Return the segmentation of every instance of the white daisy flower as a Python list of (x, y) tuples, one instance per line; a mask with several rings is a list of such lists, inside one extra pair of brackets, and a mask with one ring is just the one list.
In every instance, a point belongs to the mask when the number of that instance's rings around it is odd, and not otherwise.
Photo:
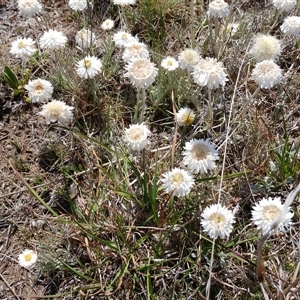
[[(252, 217), (251, 219), (257, 227), (259, 231), (261, 229), (263, 234), (267, 233), (270, 229), (273, 222), (276, 218), (283, 210), (284, 206), (281, 202), (281, 198), (277, 197), (273, 198), (269, 197), (268, 199), (264, 198), (259, 202), (254, 205), (252, 212)], [(288, 208), (281, 221), (277, 227), (274, 231), (276, 234), (278, 231), (284, 231), (286, 227), (290, 226), (292, 223), (293, 212), (290, 211), (290, 208)]]
[(192, 71), (194, 66), (199, 62), (200, 58), (200, 57), (199, 53), (195, 50), (187, 48), (180, 53), (178, 58), (179, 64), (181, 69), (187, 69), (188, 73)]
[(47, 31), (43, 33), (42, 37), (40, 39), (40, 47), (43, 49), (55, 50), (60, 49), (64, 47), (67, 41), (67, 38), (62, 32), (50, 29), (50, 30)]
[(58, 121), (62, 124), (66, 124), (70, 122), (73, 118), (73, 115), (72, 110), (75, 108), (65, 104), (64, 102), (56, 100), (54, 100), (42, 106), (42, 111), (38, 113), (40, 115), (44, 117), (45, 117), (46, 121), (47, 124)]
[(190, 142), (186, 142), (184, 149), (183, 156), (184, 154), (183, 163), (194, 173), (202, 173), (200, 174), (206, 173), (210, 170), (216, 169), (215, 161), (219, 159), (218, 153), (215, 149), (213, 145), (207, 140), (200, 139), (200, 140), (196, 139), (192, 139)]
[(175, 58), (168, 56), (161, 61), (161, 66), (168, 71), (172, 71), (176, 70), (179, 66), (179, 63)]
[(209, 6), (208, 15), (211, 17), (220, 18), (224, 18), (228, 16), (230, 12), (230, 8), (229, 4), (222, 0), (215, 0), (211, 2), (210, 1)]
[(73, 10), (80, 11), (84, 10), (87, 6), (87, 1), (85, 0), (69, 0), (68, 5), (69, 3), (69, 5)]
[(88, 48), (96, 43), (96, 38), (94, 33), (87, 29), (81, 29), (81, 30), (77, 32), (75, 39), (77, 44), (80, 48), (84, 49)]
[(18, 259), (20, 266), (28, 268), (32, 266), (36, 263), (37, 259), (37, 253), (35, 251), (27, 249), (25, 249), (18, 257)]
[(267, 88), (272, 88), (275, 84), (280, 83), (282, 80), (282, 71), (278, 65), (271, 60), (266, 60), (256, 64), (256, 65), (252, 72), (252, 77), (255, 82), (262, 88), (269, 89)]
[(136, 0), (113, 0), (113, 2), (116, 6), (117, 5), (123, 6), (132, 5), (136, 3)]
[(213, 58), (206, 58), (204, 59), (200, 59), (200, 61), (195, 65), (193, 70), (192, 73), (193, 78), (196, 83), (201, 86), (206, 86), (210, 89), (215, 88), (213, 87), (225, 86), (225, 82), (227, 81), (225, 70), (222, 63)]
[(30, 57), (31, 55), (37, 51), (38, 50), (34, 47), (35, 43), (31, 38), (18, 38), (17, 40), (13, 42), (10, 51), (11, 54), (15, 55), (15, 57), (20, 58)]
[(93, 56), (86, 56), (86, 57), (77, 63), (77, 68), (76, 73), (77, 71), (78, 76), (85, 79), (92, 78), (99, 74), (102, 68), (102, 62), (97, 57)]
[(110, 19), (106, 19), (101, 25), (101, 28), (104, 30), (109, 30), (113, 29), (114, 25), (114, 21)]
[(120, 47), (125, 45), (126, 44), (134, 41), (138, 41), (138, 39), (137, 38), (132, 36), (130, 33), (123, 31), (118, 31), (118, 32), (114, 34), (113, 38), (113, 42), (114, 40), (116, 46)]
[(233, 223), (235, 222), (234, 217), (235, 219), (233, 212), (220, 204), (215, 204), (208, 207), (206, 207), (201, 215), (202, 219), (201, 220), (201, 224), (204, 232), (205, 232), (213, 239), (217, 239), (215, 238), (220, 237), (223, 239), (229, 236), (233, 229)]
[(185, 196), (189, 194), (195, 182), (194, 178), (188, 171), (178, 168), (174, 168), (172, 171), (162, 174), (162, 178), (161, 180), (163, 188), (165, 189), (167, 193), (171, 194), (172, 196), (176, 196), (180, 197)]
[(291, 10), (297, 3), (297, 1), (295, 0), (272, 0), (273, 4), (276, 8), (280, 10), (287, 11)]
[(149, 56), (149, 52), (146, 45), (143, 43), (137, 41), (133, 41), (125, 44), (125, 49), (122, 56), (122, 59), (127, 63), (131, 60), (137, 59), (140, 58), (148, 58)]
[(238, 29), (240, 24), (238, 23), (230, 23), (226, 24), (226, 28), (225, 25), (222, 25), (222, 30), (226, 35), (227, 36), (234, 36), (236, 33)]
[(276, 38), (270, 35), (266, 35), (260, 34), (255, 38), (254, 43), (249, 52), (253, 57), (255, 59), (260, 62), (260, 61), (267, 60), (274, 60), (280, 55), (282, 50), (280, 41)]
[(28, 95), (32, 102), (32, 103), (43, 102), (47, 102), (51, 97), (53, 92), (53, 88), (52, 84), (48, 81), (43, 79), (35, 79), (37, 80), (29, 81), (28, 84), (24, 85), (24, 88), (28, 91)]
[(22, 15), (30, 17), (34, 15), (35, 14), (40, 12), (42, 8), (42, 6), (38, 0), (18, 0), (17, 2), (18, 4), (18, 8), (21, 14)]
[(148, 138), (151, 133), (147, 126), (143, 123), (142, 124), (138, 124), (130, 125), (129, 128), (125, 129), (125, 141), (129, 146), (132, 150), (137, 150), (139, 151), (143, 149), (150, 143), (148, 139)]
[(285, 18), (283, 23), (280, 27), (281, 31), (286, 35), (291, 35), (298, 36), (300, 33), (300, 17), (298, 16), (290, 16)]
[(149, 59), (145, 58), (140, 58), (129, 62), (125, 67), (127, 72), (126, 72), (124, 76), (129, 78), (131, 83), (136, 87), (139, 88), (146, 88), (150, 86), (155, 80), (155, 78), (158, 74), (158, 70), (155, 66)]
[(179, 110), (176, 114), (176, 120), (179, 126), (184, 126), (189, 125), (193, 123), (195, 118), (195, 112), (191, 109), (187, 107), (179, 109)]

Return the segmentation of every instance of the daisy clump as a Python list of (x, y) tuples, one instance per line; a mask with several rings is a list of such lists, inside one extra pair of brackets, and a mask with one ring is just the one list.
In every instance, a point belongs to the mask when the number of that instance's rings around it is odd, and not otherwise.
[(148, 139), (151, 133), (147, 126), (146, 125), (142, 123), (143, 124), (135, 124), (128, 126), (130, 127), (125, 130), (125, 141), (133, 151), (134, 150), (140, 151), (142, 150), (150, 143)]
[[(269, 197), (268, 199), (264, 198), (259, 202), (254, 205), (252, 212), (252, 217), (251, 219), (257, 227), (257, 229), (262, 231), (262, 235), (266, 233), (271, 229), (272, 224), (280, 213), (281, 213), (285, 206), (281, 202), (281, 198), (277, 197), (273, 198)], [(289, 227), (292, 223), (293, 212), (290, 211), (290, 207), (288, 207), (281, 219), (278, 226), (272, 231), (276, 233), (279, 231), (284, 231), (286, 227)]]
[(161, 65), (164, 69), (168, 71), (172, 71), (176, 70), (179, 66), (179, 65), (178, 61), (175, 58), (168, 56), (161, 61)]
[(199, 53), (195, 50), (188, 48), (187, 48), (180, 53), (178, 59), (180, 68), (183, 69), (187, 69), (188, 72), (191, 72), (196, 64), (199, 62), (200, 58), (200, 57)]
[(211, 237), (209, 238), (215, 239), (219, 237), (223, 239), (229, 236), (233, 229), (233, 223), (235, 222), (235, 218), (233, 212), (220, 204), (215, 204), (210, 206), (205, 208), (205, 209), (201, 215), (201, 224), (204, 232), (205, 232)]
[(222, 0), (214, 0), (209, 3), (209, 8), (208, 13), (209, 17), (216, 18), (224, 18), (228, 16), (230, 12), (230, 8), (229, 4)]
[(281, 82), (282, 80), (282, 71), (278, 65), (271, 60), (266, 60), (256, 64), (256, 65), (252, 72), (252, 77), (255, 82), (262, 88), (268, 89), (271, 88), (276, 84)]
[(54, 100), (44, 105), (41, 112), (37, 113), (42, 116), (46, 119), (46, 123), (49, 124), (52, 122), (56, 122), (57, 121), (62, 124), (64, 125), (68, 123), (73, 119), (73, 115), (72, 110), (75, 108), (65, 104), (64, 102), (58, 100)]
[(135, 87), (140, 88), (146, 88), (150, 86), (155, 80), (156, 77), (158, 73), (158, 70), (152, 62), (147, 58), (140, 58), (129, 62), (125, 67), (127, 72), (126, 72), (124, 76), (129, 78), (132, 85), (133, 84)]
[(280, 41), (276, 38), (270, 35), (266, 35), (260, 34), (255, 38), (254, 43), (251, 49), (250, 48), (250, 53), (253, 57), (255, 59), (259, 62), (265, 60), (274, 60), (280, 55), (282, 50)]
[(203, 59), (199, 59), (201, 60), (195, 65), (193, 70), (192, 72), (192, 76), (194, 80), (198, 85), (202, 86), (206, 86), (210, 89), (215, 88), (213, 87), (225, 86), (225, 84), (228, 79), (227, 80), (227, 75), (225, 72), (225, 68), (224, 68), (222, 63), (213, 58), (207, 58)]
[(162, 174), (162, 180), (161, 178), (162, 185), (166, 192), (172, 196), (176, 196), (180, 197), (185, 196), (189, 194), (195, 182), (194, 178), (188, 171), (178, 168), (174, 168), (172, 171)]
[(10, 50), (10, 53), (14, 55), (15, 57), (20, 58), (24, 58), (29, 57), (37, 51), (37, 50), (34, 45), (35, 45), (35, 42), (30, 38), (18, 38), (17, 40), (12, 43), (12, 46)]
[(175, 118), (179, 126), (185, 126), (189, 125), (193, 123), (195, 119), (195, 112), (191, 109), (187, 107), (179, 109), (179, 110), (176, 114)]
[(69, 0), (69, 2), (68, 3), (71, 8), (76, 11), (80, 11), (84, 10), (87, 6), (87, 1), (85, 0)]
[(51, 97), (53, 92), (53, 88), (52, 84), (48, 81), (43, 79), (35, 79), (37, 80), (29, 81), (24, 87), (28, 92), (29, 97), (33, 103), (42, 102), (47, 102)]
[(94, 33), (87, 29), (81, 29), (81, 30), (77, 32), (75, 39), (77, 44), (81, 49), (85, 49), (90, 47), (96, 43), (96, 38)]
[(79, 77), (86, 79), (90, 78), (94, 78), (95, 76), (99, 74), (102, 68), (102, 61), (94, 56), (86, 56), (86, 57), (77, 63), (77, 69), (76, 71)]
[(291, 35), (298, 36), (300, 33), (300, 17), (296, 16), (291, 16), (286, 18), (285, 18), (283, 23), (280, 28), (282, 32), (286, 35)]
[(27, 268), (31, 267), (32, 266), (36, 263), (37, 259), (37, 253), (35, 251), (27, 249), (25, 249), (18, 257), (18, 261), (20, 265), (21, 266)]
[(218, 153), (215, 149), (213, 145), (207, 140), (199, 139), (201, 140), (193, 139), (185, 144), (184, 149), (183, 156), (184, 154), (183, 163), (194, 173), (200, 173), (202, 174), (207, 172), (216, 168), (216, 164), (215, 161), (219, 159)]
[(51, 50), (56, 50), (60, 49), (64, 47), (67, 41), (67, 38), (62, 32), (50, 29), (50, 30), (47, 31), (43, 33), (42, 37), (41, 37), (39, 42), (40, 46), (42, 49)]
[(17, 2), (18, 4), (18, 8), (20, 12), (21, 15), (31, 17), (35, 14), (39, 13), (41, 11), (42, 7), (42, 6), (38, 0), (18, 0)]

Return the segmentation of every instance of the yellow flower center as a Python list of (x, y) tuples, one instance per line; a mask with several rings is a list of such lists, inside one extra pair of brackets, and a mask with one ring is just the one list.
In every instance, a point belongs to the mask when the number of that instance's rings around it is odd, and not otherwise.
[(195, 144), (191, 150), (190, 152), (193, 159), (201, 161), (200, 160), (206, 159), (208, 155), (210, 152), (209, 148), (206, 145), (202, 144)]
[(21, 40), (18, 44), (18, 47), (21, 48), (26, 48), (26, 46), (24, 42), (22, 41)]
[(92, 64), (91, 60), (87, 59), (86, 60), (85, 58), (84, 63), (85, 68), (90, 68)]
[(136, 79), (146, 79), (150, 77), (153, 71), (153, 67), (151, 63), (149, 61), (145, 60), (138, 60), (134, 62), (134, 63), (131, 70), (132, 76)]
[(187, 112), (183, 114), (181, 120), (182, 123), (186, 125), (189, 125), (193, 123), (195, 118), (195, 115), (193, 113)]
[(184, 177), (181, 173), (177, 173), (173, 175), (171, 181), (173, 183), (177, 184), (177, 185), (181, 184), (184, 180)]
[(279, 212), (280, 211), (278, 207), (274, 205), (269, 205), (264, 208), (263, 214), (264, 218), (265, 218), (269, 221), (271, 222), (272, 221), (276, 218)]
[(36, 91), (43, 91), (44, 88), (43, 87), (41, 84), (38, 84), (35, 88)]
[(212, 213), (209, 219), (209, 220), (213, 225), (217, 227), (221, 227), (225, 225), (226, 221), (226, 219), (224, 215), (217, 212), (213, 213)]
[(24, 255), (24, 258), (26, 262), (30, 262), (32, 259), (32, 255), (29, 253), (28, 253)]
[(140, 128), (134, 128), (130, 130), (129, 135), (132, 140), (137, 141), (141, 139), (143, 135), (143, 130)]

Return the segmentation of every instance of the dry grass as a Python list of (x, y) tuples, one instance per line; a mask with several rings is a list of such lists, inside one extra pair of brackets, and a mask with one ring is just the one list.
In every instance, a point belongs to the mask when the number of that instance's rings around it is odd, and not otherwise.
[[(285, 38), (279, 29), (285, 16), (299, 14), (299, 5), (290, 13), (277, 13), (272, 4), (261, 1), (231, 1), (231, 13), (227, 21), (240, 24), (234, 36), (221, 30), (221, 44), (215, 41), (215, 22), (207, 19), (207, 1), (143, 0), (124, 10), (129, 30), (149, 47), (152, 61), (158, 66), (165, 55), (177, 57), (182, 50), (193, 45), (203, 57), (216, 57), (224, 63), (229, 80), (224, 87), (212, 91), (213, 119), (207, 119), (209, 114), (207, 89), (196, 85), (184, 70), (176, 70), (176, 75), (160, 70), (155, 82), (146, 92), (147, 107), (144, 118), (152, 133), (150, 146), (139, 154), (130, 151), (123, 142), (123, 130), (134, 122), (134, 115), (141, 113), (137, 104), (137, 91), (124, 76), (124, 65), (121, 59), (122, 50), (114, 47), (112, 36), (121, 25), (119, 9), (108, 1), (94, 1), (94, 8), (88, 13), (73, 13), (65, 1), (43, 1), (44, 9), (39, 20), (20, 17), (17, 13), (15, 1), (6, 1), (0, 8), (3, 21), (0, 67), (9, 66), (15, 73), (20, 83), (19, 94), (14, 97), (2, 74), (0, 94), (0, 183), (0, 299), (84, 299), (207, 299), (207, 287), (212, 299), (299, 299), (300, 288), (298, 271), (299, 255), (299, 198), (293, 202), (294, 224), (288, 231), (271, 236), (264, 248), (265, 274), (263, 283), (259, 282), (256, 273), (256, 246), (261, 235), (250, 220), (252, 206), (263, 197), (286, 196), (299, 182), (299, 69), (299, 40)], [(217, 146), (220, 157), (216, 171), (196, 177), (196, 186), (186, 198), (171, 198), (160, 187), (160, 175), (171, 169), (171, 165), (180, 166), (184, 143), (192, 138), (210, 138)], [(248, 52), (253, 37), (260, 32), (269, 33), (282, 41), (283, 51), (277, 62), (284, 71), (283, 82), (270, 89), (259, 89), (250, 76), (255, 63)], [(50, 80), (54, 87), (53, 97), (76, 107), (74, 121), (71, 126), (47, 125), (42, 117), (37, 115), (40, 105), (30, 103), (23, 87), (30, 79), (39, 77)], [(19, 35), (38, 39), (46, 27), (63, 31), (69, 39), (66, 49), (56, 54), (37, 55), (35, 62), (23, 64), (9, 54), (11, 42)], [(75, 34), (85, 23), (91, 25), (98, 39), (97, 44), (91, 51), (103, 61), (103, 74), (94, 80), (81, 80), (76, 74), (74, 64), (84, 56), (75, 46)], [(202, 230), (200, 223), (201, 214), (205, 207), (217, 202), (219, 197), (221, 203), (234, 211), (236, 219), (233, 232), (228, 239), (212, 241)], [(197, 114), (194, 125), (183, 129), (175, 127), (173, 111), (185, 106), (193, 108)], [(29, 270), (19, 267), (17, 259), (23, 248), (35, 249), (39, 256), (37, 264)], [(117, 21), (113, 32), (103, 32), (100, 27), (103, 20), (108, 17)]]

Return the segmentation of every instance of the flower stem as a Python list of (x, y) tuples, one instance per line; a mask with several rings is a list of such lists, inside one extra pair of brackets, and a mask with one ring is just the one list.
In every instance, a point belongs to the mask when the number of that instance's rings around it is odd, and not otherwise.
[(212, 98), (212, 94), (211, 89), (208, 89), (208, 112), (207, 116), (209, 129), (211, 129), (213, 125), (213, 109)]
[(142, 104), (140, 118), (140, 122), (141, 124), (144, 120), (144, 117), (146, 109), (146, 97), (145, 88), (142, 88)]

